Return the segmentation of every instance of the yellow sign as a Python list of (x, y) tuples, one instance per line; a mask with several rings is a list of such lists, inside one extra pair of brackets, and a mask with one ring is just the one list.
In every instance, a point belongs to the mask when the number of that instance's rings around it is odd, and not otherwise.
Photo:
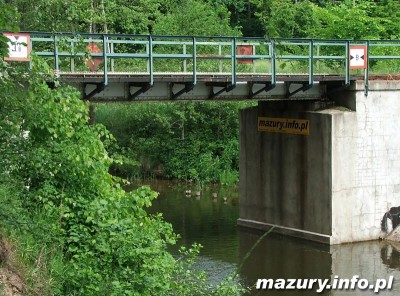
[(309, 135), (309, 120), (301, 119), (274, 118), (270, 117), (258, 117), (258, 131), (285, 133), (294, 134)]

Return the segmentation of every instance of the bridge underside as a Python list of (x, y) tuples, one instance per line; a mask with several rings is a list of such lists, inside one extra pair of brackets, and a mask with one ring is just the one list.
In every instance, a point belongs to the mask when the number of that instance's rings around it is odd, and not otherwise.
[(154, 81), (150, 82), (148, 73), (108, 73), (107, 85), (104, 84), (104, 76), (100, 73), (85, 72), (79, 73), (59, 73), (60, 81), (74, 86), (80, 90), (83, 99), (95, 102), (126, 101), (151, 101), (200, 100), (204, 101), (215, 100), (245, 100), (254, 99), (258, 100), (269, 99), (313, 100), (327, 97), (329, 93), (344, 87), (344, 77), (328, 75), (317, 75), (311, 84), (305, 75), (278, 75), (276, 83), (271, 81), (271, 75), (265, 74), (241, 74), (233, 85), (231, 73), (215, 73), (199, 74), (196, 78), (196, 84), (193, 83), (193, 75), (189, 73), (170, 73), (154, 74)]

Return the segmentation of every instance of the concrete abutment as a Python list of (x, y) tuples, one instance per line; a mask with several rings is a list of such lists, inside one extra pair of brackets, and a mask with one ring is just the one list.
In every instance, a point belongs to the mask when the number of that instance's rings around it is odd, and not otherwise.
[[(258, 106), (242, 110), (240, 114), (240, 212), (239, 225), (252, 228), (265, 229), (275, 225), (278, 232), (330, 244), (334, 244), (377, 239), (386, 235), (390, 230), (390, 225), (396, 226), (396, 211), (392, 210), (393, 215), (384, 215), (391, 209), (400, 206), (400, 81), (370, 81), (368, 97), (364, 92), (364, 82), (356, 81), (348, 90), (335, 93), (330, 99), (336, 102), (336, 107), (324, 106), (324, 102), (260, 101)], [(263, 131), (258, 131), (258, 117), (305, 120), (309, 121), (309, 135)]]

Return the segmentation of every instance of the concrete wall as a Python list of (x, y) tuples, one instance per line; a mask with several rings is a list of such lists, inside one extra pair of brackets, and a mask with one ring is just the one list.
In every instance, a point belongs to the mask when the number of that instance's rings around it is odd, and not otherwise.
[[(240, 215), (239, 224), (244, 226), (266, 228), (270, 225), (279, 225), (281, 232), (309, 237), (327, 242), (332, 232), (331, 185), (331, 168), (332, 164), (331, 151), (332, 144), (331, 131), (331, 115), (324, 112), (309, 112), (304, 110), (314, 109), (308, 103), (290, 104), (278, 102), (260, 102), (258, 107), (242, 110), (240, 114)], [(277, 133), (257, 132), (257, 116), (306, 119), (310, 120), (310, 136)], [(302, 230), (304, 232), (293, 232), (292, 229)]]
[[(260, 102), (258, 107), (242, 110), (240, 114), (240, 218), (237, 224), (249, 227), (265, 229), (273, 225), (280, 226), (277, 231), (331, 244), (376, 239), (385, 235), (381, 230), (381, 221), (384, 215), (390, 208), (400, 206), (400, 82), (371, 81), (368, 97), (364, 95), (364, 82), (356, 82), (351, 89), (341, 93), (336, 93), (332, 99), (354, 110), (343, 111), (333, 108), (317, 111), (310, 103), (276, 102)], [(306, 119), (310, 120), (310, 136), (262, 132), (257, 131), (257, 116)]]
[(332, 151), (333, 155), (332, 170), (332, 243), (337, 243), (376, 239), (385, 235), (380, 228), (382, 218), (389, 209), (400, 205), (400, 83), (395, 81), (371, 81), (368, 97), (363, 94), (364, 86), (362, 82), (358, 82), (347, 94), (351, 94), (356, 101), (356, 113), (341, 112), (334, 115), (332, 128), (333, 142)]

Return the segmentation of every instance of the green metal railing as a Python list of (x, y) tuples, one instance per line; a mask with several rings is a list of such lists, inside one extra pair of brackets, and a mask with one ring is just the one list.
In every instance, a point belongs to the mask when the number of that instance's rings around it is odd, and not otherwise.
[[(103, 75), (104, 84), (107, 85), (110, 72), (137, 72), (144, 73), (148, 76), (150, 85), (154, 85), (154, 76), (160, 73), (191, 73), (193, 86), (197, 83), (199, 75), (207, 73), (222, 74), (230, 76), (231, 85), (236, 85), (239, 76), (246, 74), (258, 75), (265, 74), (270, 75), (271, 84), (275, 85), (280, 74), (299, 74), (306, 75), (309, 87), (313, 84), (316, 75), (335, 75), (343, 77), (344, 84), (348, 86), (353, 75), (363, 75), (367, 87), (372, 65), (381, 67), (382, 73), (391, 74), (400, 68), (400, 63), (385, 67), (381, 65), (382, 61), (391, 60), (400, 61), (400, 41), (367, 40), (363, 41), (341, 40), (304, 39), (220, 37), (188, 36), (157, 36), (106, 34), (85, 34), (28, 32), (31, 37), (30, 41), (32, 50), (39, 56), (52, 60), (56, 71), (75, 73), (81, 71), (87, 71), (84, 60), (91, 59), (101, 59), (100, 71)], [(366, 46), (366, 68), (362, 70), (352, 70), (350, 66), (350, 56), (351, 46)], [(93, 43), (97, 44), (99, 52), (89, 53), (86, 46)], [(252, 47), (252, 52), (245, 54), (238, 52), (241, 46), (248, 46)]]

